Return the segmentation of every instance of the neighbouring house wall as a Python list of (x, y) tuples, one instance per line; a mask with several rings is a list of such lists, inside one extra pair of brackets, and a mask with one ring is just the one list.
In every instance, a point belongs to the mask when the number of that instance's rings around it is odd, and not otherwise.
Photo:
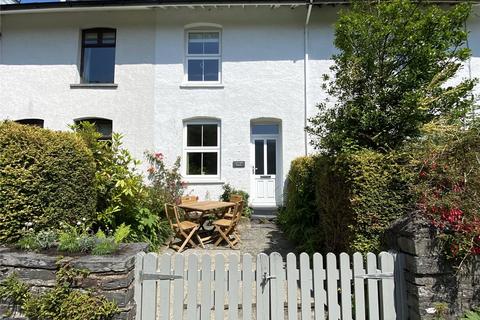
[[(153, 113), (154, 61), (153, 51), (154, 45), (154, 16), (150, 11), (133, 12), (91, 12), (7, 15), (2, 17), (2, 26), (0, 72), (0, 119), (40, 118), (45, 120), (45, 127), (57, 130), (68, 130), (68, 125), (73, 124), (74, 119), (89, 117), (101, 117), (113, 120), (113, 130), (124, 134), (125, 146), (138, 158), (142, 158), (144, 150), (153, 148), (152, 132), (154, 125)], [(81, 29), (93, 27), (111, 27), (117, 29), (117, 38), (115, 80), (119, 87), (115, 89), (71, 89), (69, 84), (77, 84), (81, 81), (79, 75), (81, 47)]]
[[(55, 274), (60, 265), (68, 264), (72, 268), (89, 271), (88, 276), (79, 282), (79, 289), (93, 289), (95, 293), (105, 296), (109, 300), (115, 302), (121, 311), (114, 319), (119, 320), (130, 320), (135, 318), (134, 284), (135, 272), (135, 257), (138, 252), (147, 250), (147, 244), (122, 244), (119, 252), (113, 255), (99, 256), (93, 256), (89, 255), (72, 257), (63, 257), (41, 253), (25, 252), (14, 250), (4, 247), (0, 248), (0, 282), (13, 272), (33, 290), (40, 291), (52, 288), (55, 284)], [(6, 306), (0, 303), (0, 319), (4, 313)]]
[(399, 251), (404, 257), (404, 277), (406, 282), (408, 314), (410, 320), (425, 319), (432, 319), (434, 315), (428, 313), (427, 309), (434, 308), (436, 303), (446, 303), (448, 307), (447, 319), (456, 320), (475, 307), (480, 306), (480, 257), (472, 258), (463, 262), (463, 267), (459, 270), (454, 267), (454, 263), (445, 259), (441, 252), (441, 245), (434, 235), (434, 231), (430, 226), (429, 222), (422, 218), (420, 214), (413, 213), (397, 222), (388, 233), (390, 247)]

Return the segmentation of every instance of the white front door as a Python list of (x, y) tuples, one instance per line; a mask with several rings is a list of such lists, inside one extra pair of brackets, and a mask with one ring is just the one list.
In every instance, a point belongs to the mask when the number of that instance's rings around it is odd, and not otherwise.
[(252, 203), (253, 205), (268, 206), (276, 206), (276, 187), (277, 165), (277, 138), (273, 136), (267, 136), (263, 137), (259, 136), (252, 136), (252, 143), (254, 165), (252, 169), (253, 177), (253, 196)]

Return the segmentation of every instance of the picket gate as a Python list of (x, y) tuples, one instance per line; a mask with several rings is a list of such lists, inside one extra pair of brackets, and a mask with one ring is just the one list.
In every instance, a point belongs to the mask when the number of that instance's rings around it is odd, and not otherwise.
[(298, 257), (290, 252), (285, 259), (278, 253), (274, 252), (269, 255), (262, 253), (253, 258), (250, 254), (238, 255), (198, 255), (139, 253), (136, 258), (135, 299), (137, 306), (136, 320), (164, 320), (168, 319), (181, 320), (230, 319), (285, 320), (350, 320), (388, 320), (405, 319), (402, 303), (402, 293), (397, 291), (404, 286), (398, 284), (399, 278), (395, 273), (399, 267), (395, 254), (384, 252), (377, 255), (370, 253), (364, 256), (358, 252), (350, 256), (344, 252), (337, 256), (331, 253), (324, 256), (316, 252), (312, 257), (302, 252)]

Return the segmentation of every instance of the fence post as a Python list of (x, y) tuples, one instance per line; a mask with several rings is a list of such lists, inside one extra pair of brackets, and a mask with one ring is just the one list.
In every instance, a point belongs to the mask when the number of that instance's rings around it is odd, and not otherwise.
[(394, 251), (388, 252), (393, 256), (394, 262), (394, 282), (395, 300), (396, 320), (404, 320), (408, 319), (408, 310), (405, 279), (404, 275), (405, 271), (405, 258), (404, 254)]
[(135, 318), (138, 320), (141, 320), (142, 302), (142, 281), (141, 276), (143, 272), (143, 261), (145, 256), (145, 252), (140, 252), (136, 255), (135, 259), (134, 290), (134, 297), (136, 312), (135, 310), (136, 314)]

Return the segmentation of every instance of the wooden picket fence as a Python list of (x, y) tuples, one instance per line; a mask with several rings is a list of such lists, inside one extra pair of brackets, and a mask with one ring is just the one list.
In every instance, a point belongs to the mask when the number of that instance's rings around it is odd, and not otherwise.
[(218, 253), (214, 258), (207, 254), (200, 256), (193, 254), (186, 256), (181, 254), (169, 255), (158, 255), (154, 253), (138, 253), (136, 263), (136, 273), (135, 300), (137, 304), (137, 319), (143, 320), (170, 319), (178, 320), (183, 319), (193, 320), (218, 319), (296, 320), (300, 319), (331, 320), (343, 319), (368, 320), (385, 320), (404, 319), (396, 313), (395, 303), (402, 303), (395, 296), (394, 257), (391, 253), (383, 252), (377, 256), (370, 253), (365, 257), (356, 252), (352, 257), (342, 252), (338, 257), (331, 253), (324, 257), (317, 252), (311, 257), (305, 253), (300, 253), (298, 261), (295, 254), (289, 252), (285, 262), (279, 253), (273, 252), (269, 256), (263, 253), (257, 255), (256, 262), (250, 254), (243, 254), (241, 261), (239, 255), (232, 254), (227, 256)]

